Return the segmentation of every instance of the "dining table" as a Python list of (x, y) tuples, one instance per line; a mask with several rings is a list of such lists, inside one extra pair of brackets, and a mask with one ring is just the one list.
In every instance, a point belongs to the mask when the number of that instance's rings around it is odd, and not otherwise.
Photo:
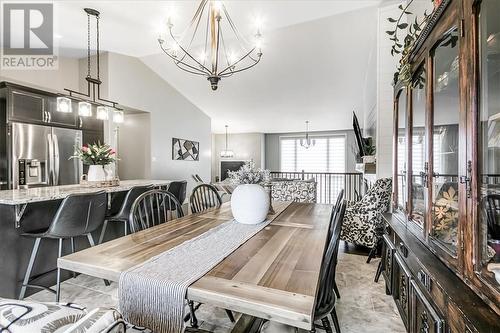
[[(282, 323), (311, 331), (313, 325), (314, 311), (323, 255), (326, 245), (332, 205), (308, 203), (273, 201), (274, 214), (268, 215), (269, 224), (240, 246), (199, 279), (188, 287), (186, 298), (192, 301), (208, 304), (255, 317)], [(229, 201), (218, 208), (213, 208), (201, 213), (189, 215), (59, 258), (58, 263), (59, 268), (108, 280), (118, 282), (121, 273), (200, 235), (217, 226), (233, 219)]]

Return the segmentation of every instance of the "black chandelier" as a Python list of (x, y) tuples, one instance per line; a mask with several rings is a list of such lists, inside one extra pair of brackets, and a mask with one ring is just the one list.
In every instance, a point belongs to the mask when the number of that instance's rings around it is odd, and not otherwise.
[[(168, 20), (167, 25), (168, 30), (164, 39), (161, 35), (158, 39), (160, 47), (174, 62), (177, 67), (191, 74), (205, 76), (210, 83), (212, 90), (217, 90), (219, 81), (223, 78), (229, 77), (236, 73), (252, 68), (259, 62), (262, 56), (262, 35), (259, 27), (254, 37), (254, 42), (249, 42), (238, 30), (222, 1), (206, 0), (201, 1), (188, 27), (180, 38), (176, 37), (172, 31), (173, 25), (171, 16)], [(232, 50), (227, 47), (226, 42), (230, 42), (234, 39), (238, 43), (238, 47)], [(230, 33), (226, 36), (223, 27), (223, 21)], [(195, 55), (198, 50), (199, 54)]]

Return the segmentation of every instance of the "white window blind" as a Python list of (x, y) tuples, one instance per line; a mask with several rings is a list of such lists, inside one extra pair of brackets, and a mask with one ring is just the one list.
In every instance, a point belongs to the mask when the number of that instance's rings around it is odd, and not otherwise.
[(281, 171), (288, 172), (300, 172), (303, 170), (306, 172), (333, 172), (344, 173), (346, 164), (346, 140), (344, 136), (328, 136), (318, 137), (316, 136), (311, 138), (315, 140), (316, 144), (308, 149), (306, 149), (300, 145), (301, 137), (284, 137), (280, 138), (280, 161)]

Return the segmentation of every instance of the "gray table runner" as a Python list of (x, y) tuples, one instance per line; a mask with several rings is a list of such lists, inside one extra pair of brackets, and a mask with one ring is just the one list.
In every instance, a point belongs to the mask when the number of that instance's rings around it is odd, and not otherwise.
[(271, 221), (266, 221), (257, 225), (249, 225), (241, 224), (232, 220), (222, 224), (155, 257), (122, 273), (120, 277), (118, 293), (120, 310), (127, 321), (138, 326), (145, 326), (157, 333), (181, 333), (184, 328), (185, 295), (189, 286), (208, 272), (226, 257), (258, 232), (268, 225)]

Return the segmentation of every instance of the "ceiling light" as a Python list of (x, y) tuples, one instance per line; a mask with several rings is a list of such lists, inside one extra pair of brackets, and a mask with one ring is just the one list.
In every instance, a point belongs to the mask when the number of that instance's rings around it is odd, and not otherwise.
[[(171, 15), (168, 19), (168, 34), (167, 38), (159, 37), (158, 42), (160, 47), (173, 61), (176, 66), (189, 73), (204, 76), (210, 83), (212, 90), (217, 90), (219, 81), (234, 74), (251, 68), (260, 62), (262, 54), (262, 44), (260, 28), (257, 29), (257, 42), (252, 45), (239, 32), (222, 1), (206, 0), (201, 0), (189, 27), (184, 30), (192, 32), (192, 36), (185, 36), (186, 43), (182, 44), (182, 40), (175, 37), (172, 30), (174, 26)], [(234, 39), (239, 42), (239, 49), (241, 49), (241, 55), (230, 59), (228, 53), (225, 41)], [(191, 48), (193, 40), (204, 40), (204, 51), (202, 59), (194, 54)], [(224, 31), (221, 22), (227, 22), (228, 31)], [(205, 59), (210, 59), (208, 64), (205, 64)]]
[(86, 117), (92, 116), (92, 107), (90, 103), (86, 102), (79, 102), (78, 107), (79, 112), (79, 116)]
[(305, 138), (300, 140), (300, 145), (306, 149), (308, 149), (314, 146), (315, 144), (315, 140), (310, 138), (309, 133), (309, 121), (306, 121), (306, 127)]
[(57, 107), (57, 111), (63, 113), (72, 113), (72, 100), (66, 97), (57, 97), (56, 101)]
[(108, 120), (109, 116), (109, 112), (108, 107), (102, 106), (98, 106), (96, 112), (96, 118), (102, 120)]
[(113, 114), (113, 122), (116, 123), (123, 123), (124, 121), (124, 115), (123, 111), (114, 111)]
[(222, 150), (220, 153), (220, 157), (223, 158), (232, 158), (234, 157), (234, 153), (233, 151), (228, 149), (228, 125), (225, 125), (225, 150)]

